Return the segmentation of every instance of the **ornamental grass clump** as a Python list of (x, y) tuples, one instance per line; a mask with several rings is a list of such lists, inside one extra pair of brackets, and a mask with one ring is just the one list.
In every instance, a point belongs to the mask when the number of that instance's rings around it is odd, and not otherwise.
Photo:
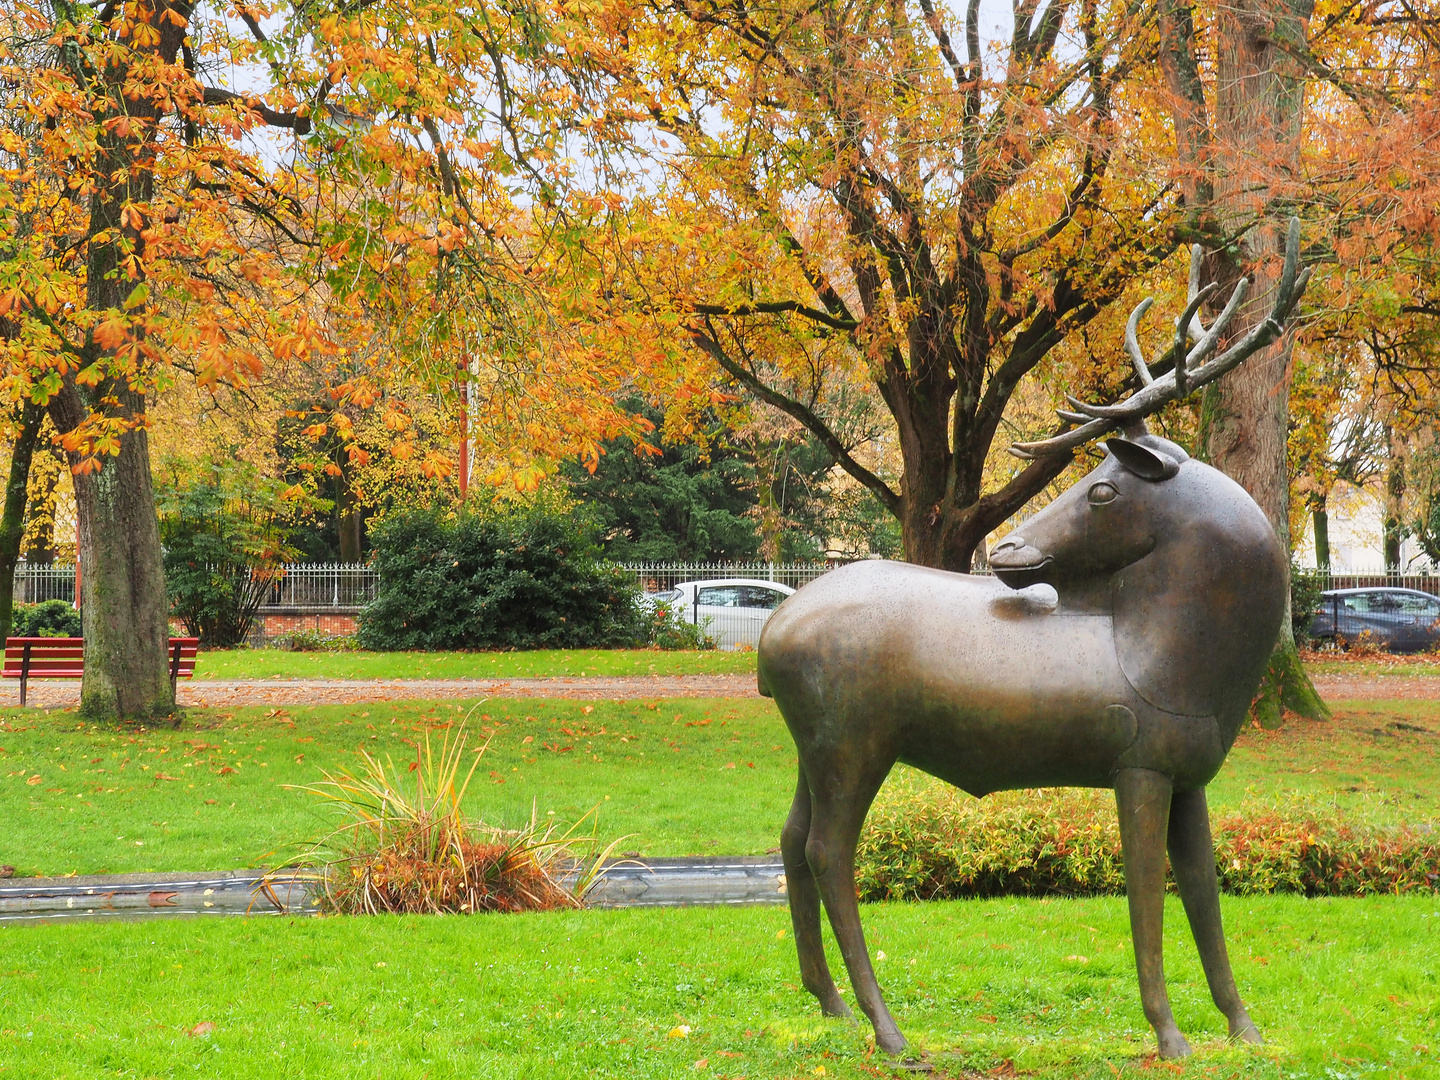
[[(1107, 791), (1068, 789), (1002, 792), (977, 800), (953, 788), (913, 783), (886, 788), (872, 808), (857, 850), (857, 885), (864, 900), (931, 899), (1006, 896), (1086, 896), (1124, 893), (1123, 863), (1113, 794)], [(1297, 799), (1273, 805), (1247, 804), (1235, 812), (1215, 814), (1212, 822), (1221, 889), (1234, 894), (1300, 893), (1309, 896), (1357, 896), (1433, 890), (1440, 886), (1440, 838), (1430, 825), (1382, 829), (1347, 819), (1333, 808)]]
[(300, 862), (322, 865), (323, 908), (341, 914), (518, 912), (580, 906), (608, 849), (598, 857), (577, 859), (575, 852), (597, 847), (595, 832), (581, 833), (586, 822), (594, 823), (593, 810), (568, 828), (532, 819), (523, 829), (506, 831), (465, 819), (463, 800), (489, 739), (471, 753), (472, 760), (461, 777), (467, 751), (463, 724), (453, 735), (446, 733), (437, 752), (427, 734), (407, 767), (398, 767), (387, 757), (383, 763), (362, 749), (359, 774), (324, 772), (324, 781), (304, 786), (348, 819), (307, 851)]

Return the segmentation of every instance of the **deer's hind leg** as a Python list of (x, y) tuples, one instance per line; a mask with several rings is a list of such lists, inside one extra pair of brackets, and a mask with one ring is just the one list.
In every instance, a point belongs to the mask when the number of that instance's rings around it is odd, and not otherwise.
[(1163, 964), (1163, 921), (1166, 872), (1166, 845), (1173, 788), (1170, 778), (1156, 771), (1140, 768), (1121, 769), (1115, 779), (1126, 888), (1141, 997), (1145, 1016), (1156, 1032), (1160, 1058), (1188, 1057), (1192, 1049), (1177, 1027), (1168, 999)]
[(1168, 835), (1168, 843), (1171, 865), (1214, 1002), (1227, 1019), (1230, 1037), (1261, 1045), (1263, 1039), (1236, 990), (1223, 932), (1214, 852), (1205, 791), (1200, 789), (1175, 793), (1172, 799)]
[(805, 849), (807, 862), (815, 878), (859, 1004), (873, 1025), (877, 1047), (890, 1054), (901, 1052), (906, 1044), (883, 1000), (868, 953), (860, 920), (854, 870), (855, 852), (864, 818), (892, 763), (857, 753), (850, 761), (831, 763), (829, 768), (806, 770), (811, 780), (812, 818)]
[(785, 868), (788, 899), (803, 985), (819, 1000), (823, 1012), (830, 1016), (853, 1018), (851, 1010), (840, 996), (825, 957), (821, 926), (821, 898), (817, 882), (806, 859), (806, 845), (810, 833), (812, 814), (810, 790), (803, 765), (800, 769), (795, 797), (781, 836), (781, 851)]

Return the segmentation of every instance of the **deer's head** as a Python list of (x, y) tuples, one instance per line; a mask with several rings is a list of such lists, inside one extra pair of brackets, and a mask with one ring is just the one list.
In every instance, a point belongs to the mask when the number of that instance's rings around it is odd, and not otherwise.
[(1064, 602), (1085, 592), (1155, 550), (1161, 534), (1184, 526), (1176, 520), (1177, 500), (1166, 489), (1189, 456), (1176, 443), (1144, 434), (1136, 439), (1113, 438), (1107, 441), (1107, 459), (1065, 493), (1002, 540), (990, 553), (990, 565), (1002, 582), (1016, 589), (1042, 582), (1054, 586)]

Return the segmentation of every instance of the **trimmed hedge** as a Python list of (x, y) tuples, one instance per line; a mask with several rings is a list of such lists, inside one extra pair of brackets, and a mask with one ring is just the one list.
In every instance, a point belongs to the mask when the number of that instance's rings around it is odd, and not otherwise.
[[(1060, 789), (999, 793), (977, 800), (957, 790), (929, 786), (886, 790), (872, 808), (857, 851), (857, 883), (862, 899), (873, 901), (1008, 896), (1085, 896), (1123, 894), (1125, 886), (1114, 794), (1107, 791)], [(1221, 890), (1236, 894), (1300, 893), (1309, 896), (1357, 896), (1433, 890), (1440, 885), (1440, 835), (1429, 827), (1380, 829), (1353, 824), (1331, 809), (1299, 802), (1277, 806), (1247, 806), (1237, 813), (1211, 813)]]
[(584, 514), (554, 498), (541, 497), (525, 505), (467, 505), (457, 512), (442, 506), (392, 513), (372, 530), (373, 562), (380, 575), (377, 598), (360, 613), (357, 640), (362, 648), (376, 650), (435, 650), (605, 647), (634, 645), (647, 635), (635, 580), (619, 568), (599, 561), (595, 526)]
[(32, 604), (16, 604), (13, 608), (10, 635), (14, 637), (83, 637), (81, 613), (70, 602), (58, 599)]

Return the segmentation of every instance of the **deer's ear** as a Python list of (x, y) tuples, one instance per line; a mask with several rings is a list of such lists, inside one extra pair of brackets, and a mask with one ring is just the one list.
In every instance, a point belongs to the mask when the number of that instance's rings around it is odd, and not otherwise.
[(1179, 463), (1167, 455), (1155, 451), (1139, 443), (1117, 437), (1106, 440), (1106, 448), (1126, 470), (1143, 479), (1150, 481), (1161, 481), (1174, 476), (1179, 468)]

